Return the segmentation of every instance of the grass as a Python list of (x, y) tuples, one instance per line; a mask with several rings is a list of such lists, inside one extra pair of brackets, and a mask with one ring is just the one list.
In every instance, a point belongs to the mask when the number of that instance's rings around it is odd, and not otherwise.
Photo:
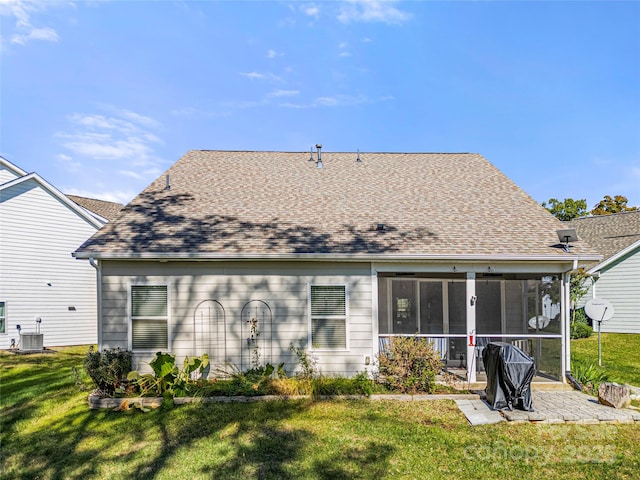
[(0, 430), (2, 479), (90, 479), (94, 478), (139, 479), (272, 479), (517, 478), (591, 479), (602, 478), (636, 478), (640, 467), (640, 425), (563, 425), (503, 424), (471, 427), (452, 401), (392, 402), (363, 400), (343, 401), (301, 401), (224, 404), (194, 404), (144, 413), (137, 411), (89, 411), (86, 399), (89, 390), (81, 391), (71, 369), (82, 364), (86, 348), (61, 349), (57, 354), (20, 356), (0, 352)]
[[(602, 366), (610, 381), (629, 384), (640, 387), (640, 335), (634, 334), (601, 333)], [(598, 346), (597, 333), (588, 338), (571, 340), (571, 350), (572, 362), (578, 362), (588, 364), (598, 365)]]

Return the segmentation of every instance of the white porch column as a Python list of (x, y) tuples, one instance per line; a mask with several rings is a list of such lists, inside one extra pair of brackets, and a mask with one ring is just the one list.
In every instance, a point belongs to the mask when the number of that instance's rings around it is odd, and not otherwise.
[(466, 277), (466, 314), (467, 338), (465, 339), (467, 364), (467, 378), (470, 383), (476, 382), (476, 369), (475, 346), (469, 346), (469, 335), (474, 334), (474, 345), (476, 342), (476, 311), (475, 307), (476, 301), (476, 293), (475, 282), (476, 276), (475, 272), (467, 272)]
[(561, 291), (561, 308), (563, 313), (561, 333), (562, 337), (561, 344), (562, 342), (561, 351), (565, 354), (562, 356), (561, 369), (561, 378), (563, 382), (566, 382), (565, 373), (571, 368), (570, 349), (570, 276), (571, 276), (570, 272), (564, 272), (562, 279), (563, 279)]
[(373, 368), (374, 362), (380, 352), (379, 351), (379, 316), (378, 281), (377, 270), (373, 262), (371, 265), (371, 272), (370, 279), (371, 283), (372, 313), (372, 356), (370, 360), (372, 362), (365, 368)]

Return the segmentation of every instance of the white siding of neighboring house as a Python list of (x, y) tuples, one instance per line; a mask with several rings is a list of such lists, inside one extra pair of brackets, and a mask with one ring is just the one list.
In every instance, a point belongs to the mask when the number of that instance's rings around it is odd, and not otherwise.
[[(297, 366), (296, 358), (289, 350), (290, 344), (307, 343), (309, 332), (309, 284), (346, 284), (348, 291), (348, 351), (315, 352), (321, 372), (325, 374), (354, 374), (365, 369), (365, 356), (373, 357), (372, 326), (372, 289), (369, 263), (273, 262), (126, 262), (102, 261), (103, 287), (103, 348), (129, 348), (128, 337), (129, 320), (128, 293), (131, 284), (168, 284), (172, 349), (179, 362), (187, 355), (193, 355), (193, 316), (195, 308), (201, 301), (213, 299), (222, 303), (226, 311), (228, 358), (240, 368), (238, 350), (246, 341), (241, 334), (240, 316), (243, 305), (250, 300), (262, 300), (268, 303), (273, 313), (273, 364), (284, 362), (289, 373)], [(138, 354), (133, 358), (137, 368), (145, 369), (154, 354)], [(267, 335), (263, 325), (261, 335)]]
[[(96, 272), (87, 262), (73, 259), (71, 253), (96, 231), (94, 227), (45, 189), (35, 180), (29, 180), (0, 191), (0, 301), (6, 301), (7, 331), (0, 335), (0, 348), (8, 348), (12, 339), (19, 339), (16, 325), (21, 325), (23, 333), (36, 331), (36, 317), (42, 318), (41, 329), (45, 346), (55, 346), (96, 343), (97, 339), (96, 302)], [(75, 307), (76, 311), (69, 311), (69, 307)]]
[[(600, 276), (582, 299), (581, 304), (585, 303), (591, 298), (597, 298), (608, 300), (614, 308), (615, 313), (611, 320), (603, 322), (601, 328), (603, 332), (628, 333), (640, 333), (640, 249), (636, 249), (605, 268), (600, 272)], [(597, 324), (594, 324), (594, 329), (597, 329)]]
[(21, 175), (18, 175), (14, 172), (0, 163), (0, 184), (2, 184), (13, 180), (19, 177)]

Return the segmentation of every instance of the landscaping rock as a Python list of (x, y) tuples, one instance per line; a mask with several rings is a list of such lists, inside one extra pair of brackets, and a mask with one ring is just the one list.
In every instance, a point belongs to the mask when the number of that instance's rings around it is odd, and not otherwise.
[(598, 391), (598, 403), (615, 408), (625, 408), (629, 406), (631, 401), (629, 393), (629, 387), (621, 384), (604, 382), (600, 384)]

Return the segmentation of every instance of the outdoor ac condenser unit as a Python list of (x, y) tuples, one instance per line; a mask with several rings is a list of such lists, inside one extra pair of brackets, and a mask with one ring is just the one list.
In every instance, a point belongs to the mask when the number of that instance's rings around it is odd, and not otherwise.
[(43, 333), (21, 333), (20, 336), (21, 346), (21, 350), (33, 350), (37, 351), (39, 350), (43, 350)]

